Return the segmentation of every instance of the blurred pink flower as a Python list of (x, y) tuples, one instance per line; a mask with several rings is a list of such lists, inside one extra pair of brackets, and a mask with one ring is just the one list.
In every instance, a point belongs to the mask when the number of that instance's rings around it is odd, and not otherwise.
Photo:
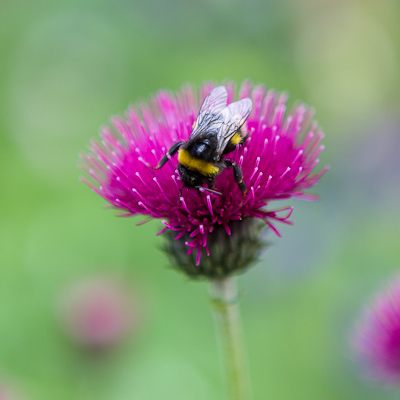
[(132, 297), (127, 287), (117, 280), (102, 278), (92, 278), (92, 279), (81, 281), (67, 290), (62, 299), (62, 324), (65, 331), (70, 338), (76, 342), (86, 347), (95, 349), (106, 348), (118, 343), (130, 334), (136, 327), (138, 323), (138, 315), (137, 304), (134, 304)]
[(176, 239), (187, 237), (188, 254), (197, 249), (196, 264), (199, 264), (202, 248), (209, 254), (207, 242), (208, 235), (222, 225), (227, 235), (231, 234), (230, 223), (249, 217), (262, 219), (279, 236), (274, 220), (287, 223), (293, 208), (287, 207), (276, 210), (266, 209), (272, 200), (279, 200), (293, 197), (314, 198), (303, 191), (315, 185), (328, 168), (322, 168), (319, 173), (311, 174), (319, 161), (318, 157), (324, 146), (320, 144), (324, 134), (315, 122), (311, 122), (314, 111), (301, 104), (295, 105), (287, 114), (287, 96), (247, 82), (242, 85), (236, 97), (236, 86), (231, 81), (225, 85), (228, 92), (228, 104), (239, 99), (250, 97), (253, 103), (253, 109), (245, 125), (250, 134), (245, 144), (226, 156), (241, 167), (247, 190), (244, 200), (231, 171), (225, 171), (216, 178), (215, 189), (223, 195), (213, 195), (193, 189), (183, 190), (180, 198), (181, 181), (177, 169), (178, 157), (173, 157), (162, 169), (152, 170), (149, 165), (155, 166), (173, 143), (188, 140), (202, 101), (215, 85), (209, 83), (203, 84), (197, 92), (192, 86), (186, 86), (176, 93), (161, 91), (146, 103), (142, 103), (128, 110), (125, 118), (117, 117), (112, 118), (113, 130), (105, 126), (101, 132), (101, 143), (93, 141), (91, 147), (92, 154), (81, 155), (87, 165), (83, 167), (92, 180), (83, 180), (90, 185), (94, 191), (104, 198), (114, 207), (123, 211), (123, 216), (142, 215), (162, 219), (165, 227), (160, 233), (168, 229), (176, 232)]
[(400, 278), (396, 278), (398, 279), (384, 291), (379, 294), (372, 303), (368, 306), (362, 319), (357, 325), (355, 334), (352, 338), (352, 342), (362, 361), (365, 365), (371, 378), (377, 381), (400, 384)]
[(25, 397), (21, 397), (19, 393), (18, 395), (14, 389), (16, 389), (14, 385), (11, 385), (7, 383), (1, 382), (0, 385), (0, 400), (21, 400), (26, 399)]

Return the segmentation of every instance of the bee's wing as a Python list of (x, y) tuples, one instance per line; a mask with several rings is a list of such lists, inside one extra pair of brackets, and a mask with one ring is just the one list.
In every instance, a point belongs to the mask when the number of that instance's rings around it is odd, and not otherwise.
[(197, 118), (193, 126), (193, 130), (190, 138), (193, 139), (201, 133), (210, 125), (220, 122), (220, 117), (219, 115), (220, 111), (226, 107), (228, 94), (226, 88), (223, 86), (218, 86), (213, 89), (206, 97), (203, 102), (201, 107)]
[(246, 98), (233, 103), (223, 109), (220, 114), (222, 117), (222, 124), (220, 130), (218, 134), (218, 143), (216, 151), (216, 156), (218, 160), (229, 142), (235, 134), (245, 122), (250, 114), (252, 109), (252, 102), (250, 98)]

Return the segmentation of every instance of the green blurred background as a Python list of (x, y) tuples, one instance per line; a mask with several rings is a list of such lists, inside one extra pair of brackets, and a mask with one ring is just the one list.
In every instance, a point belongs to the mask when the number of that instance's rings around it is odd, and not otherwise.
[[(0, 7), (0, 204), (0, 384), (17, 399), (36, 400), (152, 400), (156, 399), (197, 400), (222, 398), (218, 358), (205, 284), (193, 282), (168, 269), (168, 259), (158, 250), (163, 240), (154, 234), (161, 228), (158, 220), (137, 228), (134, 220), (117, 218), (112, 210), (104, 211), (105, 202), (78, 180), (77, 156), (112, 114), (123, 113), (130, 104), (162, 88), (178, 89), (183, 83), (229, 78), (239, 82), (247, 78), (275, 89), (290, 91), (291, 101), (299, 99), (317, 108), (316, 117), (326, 134), (322, 163), (331, 165), (331, 169), (314, 190), (322, 196), (318, 203), (290, 201), (279, 205), (294, 205), (293, 227), (281, 227), (283, 239), (268, 235), (271, 245), (257, 266), (240, 278), (241, 304), (255, 399), (303, 400), (395, 399), (400, 393), (367, 383), (355, 362), (347, 339), (365, 301), (400, 269), (399, 231), (400, 167), (400, 90), (400, 4), (399, 0), (277, 1), (207, 1), (201, 2), (145, 0), (90, 1), (2, 0)], [(63, 326), (60, 298), (79, 281), (99, 278), (121, 279), (133, 295), (139, 321), (126, 338), (107, 351), (92, 351), (75, 342)]]

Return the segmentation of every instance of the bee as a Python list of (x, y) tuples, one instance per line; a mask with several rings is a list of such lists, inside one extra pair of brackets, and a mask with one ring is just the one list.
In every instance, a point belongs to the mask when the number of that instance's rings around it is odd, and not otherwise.
[[(215, 178), (227, 168), (232, 168), (235, 180), (244, 197), (246, 191), (246, 187), (243, 181), (243, 174), (239, 166), (234, 162), (223, 157), (232, 152), (239, 145), (243, 144), (249, 134), (243, 135), (242, 128), (252, 109), (252, 99), (246, 98), (227, 105), (228, 92), (224, 86), (218, 86), (207, 95), (202, 104), (188, 141), (173, 144), (154, 169), (158, 169), (165, 165), (169, 158), (178, 153), (178, 170), (184, 187), (192, 187), (220, 195), (220, 193), (211, 189), (215, 186)], [(204, 182), (208, 184), (208, 188), (203, 187)]]

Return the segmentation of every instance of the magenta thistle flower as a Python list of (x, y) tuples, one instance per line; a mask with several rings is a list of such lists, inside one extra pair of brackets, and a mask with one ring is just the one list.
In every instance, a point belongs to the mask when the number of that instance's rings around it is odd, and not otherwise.
[(400, 384), (400, 277), (390, 287), (383, 292), (379, 294), (366, 310), (362, 320), (358, 323), (352, 342), (367, 370), (370, 377), (375, 380), (383, 382)]
[(124, 216), (142, 215), (161, 219), (165, 227), (160, 233), (173, 230), (176, 241), (184, 238), (188, 255), (195, 250), (196, 266), (200, 263), (201, 249), (210, 255), (209, 239), (216, 230), (223, 229), (227, 235), (231, 235), (233, 222), (251, 218), (261, 219), (279, 236), (275, 222), (288, 223), (293, 208), (269, 209), (270, 202), (292, 197), (315, 198), (303, 192), (316, 184), (327, 168), (313, 174), (314, 169), (319, 162), (318, 157), (323, 148), (321, 144), (323, 133), (315, 122), (311, 122), (314, 111), (303, 105), (294, 106), (287, 114), (287, 95), (245, 82), (241, 87), (237, 97), (235, 85), (230, 82), (225, 85), (228, 92), (228, 104), (239, 99), (251, 98), (253, 106), (244, 128), (249, 134), (245, 144), (225, 156), (241, 168), (247, 191), (244, 198), (235, 180), (231, 170), (226, 170), (216, 177), (214, 190), (222, 194), (218, 195), (206, 191), (183, 187), (177, 168), (177, 157), (172, 157), (162, 169), (154, 170), (148, 166), (156, 166), (172, 144), (188, 140), (203, 100), (215, 85), (209, 83), (203, 84), (197, 92), (192, 86), (186, 86), (176, 93), (161, 91), (146, 103), (142, 103), (129, 109), (125, 118), (117, 117), (112, 118), (112, 128), (104, 127), (101, 132), (101, 142), (93, 141), (91, 147), (92, 154), (83, 155), (87, 173), (93, 180), (85, 180), (93, 190), (104, 198), (115, 208), (123, 211)]

